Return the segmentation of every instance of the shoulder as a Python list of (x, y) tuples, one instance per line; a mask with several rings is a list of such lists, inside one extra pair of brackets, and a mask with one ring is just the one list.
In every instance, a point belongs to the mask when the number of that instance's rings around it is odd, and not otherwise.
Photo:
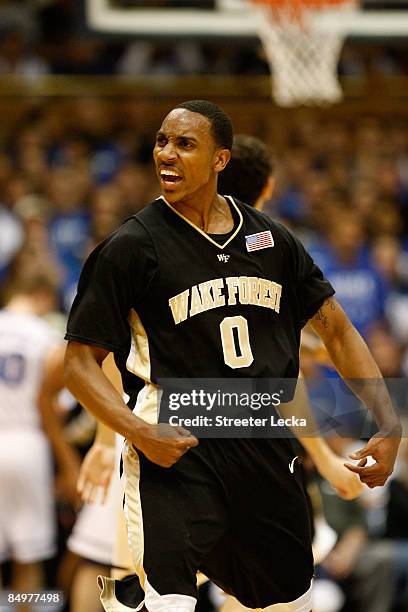
[(141, 211), (125, 220), (120, 227), (115, 230), (107, 239), (102, 249), (105, 254), (109, 249), (116, 248), (141, 245), (144, 248), (148, 248), (153, 242), (150, 230), (156, 225), (163, 216), (164, 205), (159, 198), (144, 207)]
[(153, 241), (140, 213), (125, 220), (116, 230), (94, 249), (89, 259), (101, 259), (109, 262), (121, 268), (141, 259), (148, 259), (155, 258), (155, 250)]
[(149, 235), (144, 225), (138, 217), (137, 214), (125, 220), (120, 226), (101, 243), (100, 248), (100, 252), (106, 255), (112, 250), (121, 249), (125, 249), (130, 246), (135, 246), (149, 241)]
[(163, 218), (163, 214), (167, 209), (165, 202), (161, 196), (155, 200), (151, 202), (136, 214), (132, 217), (136, 220), (143, 226), (147, 229), (150, 225), (156, 223)]

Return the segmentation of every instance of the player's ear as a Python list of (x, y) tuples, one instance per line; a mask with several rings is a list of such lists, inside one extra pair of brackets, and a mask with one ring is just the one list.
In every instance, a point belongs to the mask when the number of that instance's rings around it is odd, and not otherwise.
[(231, 157), (231, 151), (228, 149), (218, 149), (215, 153), (214, 157), (213, 170), (217, 173), (221, 172), (225, 168), (229, 161)]

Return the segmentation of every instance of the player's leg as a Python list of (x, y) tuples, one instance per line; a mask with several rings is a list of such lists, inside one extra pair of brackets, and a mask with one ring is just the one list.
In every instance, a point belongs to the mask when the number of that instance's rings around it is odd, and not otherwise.
[[(263, 609), (263, 612), (312, 612), (311, 593), (309, 602), (309, 594), (307, 599), (304, 603), (300, 602), (295, 602), (280, 604), (273, 604), (273, 605)], [(253, 612), (253, 609), (248, 608), (239, 603), (233, 596), (228, 596), (219, 611), (220, 612)]]
[[(294, 474), (289, 468), (293, 449), (283, 440), (243, 440), (234, 442), (234, 462), (230, 462), (232, 475), (228, 480), (228, 494), (230, 502), (230, 530), (206, 559), (201, 569), (221, 588), (233, 595), (245, 606), (250, 609), (280, 610), (271, 606), (280, 604), (282, 611), (309, 612), (311, 608), (310, 590), (313, 573), (313, 560), (311, 548), (311, 528), (309, 510), (306, 498), (301, 471), (298, 465)], [(224, 549), (229, 552), (225, 557)]]
[[(264, 612), (309, 612), (312, 610), (311, 605), (311, 594), (310, 597), (310, 604), (308, 600), (304, 606), (302, 603), (296, 602), (280, 604), (274, 604), (266, 608), (264, 608)], [(253, 612), (248, 608), (239, 603), (234, 597), (228, 596), (219, 611), (220, 612)]]
[[(55, 552), (55, 519), (52, 486), (52, 472), (51, 457), (48, 444), (42, 432), (30, 431), (12, 431), (0, 437), (0, 458), (3, 501), (8, 507), (3, 506), (2, 513), (3, 532), (13, 563), (11, 588), (16, 591), (35, 592), (43, 588), (44, 580), (42, 561), (53, 556)], [(31, 609), (26, 606), (23, 610)]]
[[(272, 612), (310, 612), (312, 608), (312, 590), (313, 562), (309, 554), (307, 540), (307, 527), (304, 528), (281, 521), (278, 526), (265, 526), (264, 542), (260, 542), (260, 534), (254, 537), (254, 545), (243, 546), (238, 553), (238, 558), (241, 562), (241, 570), (247, 577), (252, 570), (252, 580), (246, 581), (243, 576), (239, 581), (239, 574), (237, 570), (238, 583), (234, 592), (239, 600), (250, 608), (261, 609)], [(298, 511), (299, 522), (302, 522), (302, 512)]]
[(307, 592), (300, 597), (293, 601), (284, 603), (279, 603), (263, 608), (263, 612), (312, 612), (312, 585)]
[(169, 469), (160, 468), (130, 448), (124, 456), (125, 482), (125, 508), (132, 561), (139, 583), (128, 581), (117, 582), (103, 580), (102, 602), (107, 612), (124, 612), (130, 610), (140, 610), (143, 602), (149, 612), (194, 612), (197, 597), (196, 574), (201, 559), (220, 537), (225, 528), (225, 512), (221, 500), (220, 487), (207, 470), (206, 464), (191, 450), (176, 465)]
[(97, 580), (100, 574), (105, 574), (109, 569), (105, 566), (90, 562), (82, 559), (75, 575), (70, 594), (70, 612), (82, 612), (85, 610), (88, 612), (101, 612), (100, 593)]
[[(11, 588), (13, 591), (25, 593), (35, 593), (42, 589), (44, 584), (44, 577), (43, 566), (41, 562), (26, 563), (12, 562), (12, 577)], [(30, 612), (35, 608), (30, 604), (18, 604), (16, 607), (16, 612)]]
[(14, 432), (8, 436), (6, 469), (9, 482), (7, 489), (7, 498), (11, 510), (8, 514), (7, 539), (14, 560), (22, 564), (32, 564), (52, 557), (56, 551), (55, 539), (56, 531), (56, 526), (51, 455), (48, 443), (42, 432)]

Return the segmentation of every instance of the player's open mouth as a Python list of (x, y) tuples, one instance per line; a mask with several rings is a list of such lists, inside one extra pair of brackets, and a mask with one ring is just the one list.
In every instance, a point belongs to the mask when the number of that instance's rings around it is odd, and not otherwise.
[(160, 177), (162, 184), (163, 184), (167, 187), (169, 186), (173, 186), (180, 182), (182, 178), (178, 172), (172, 169), (161, 169), (160, 172)]

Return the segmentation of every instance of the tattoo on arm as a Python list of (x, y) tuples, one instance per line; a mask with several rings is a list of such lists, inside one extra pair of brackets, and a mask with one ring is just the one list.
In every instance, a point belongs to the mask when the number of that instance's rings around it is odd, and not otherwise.
[(316, 314), (315, 316), (315, 320), (321, 322), (322, 326), (326, 329), (327, 328), (329, 324), (327, 319), (327, 315), (324, 313), (323, 308), (320, 308)]
[(329, 298), (330, 299), (326, 299), (322, 306), (318, 310), (314, 318), (318, 323), (319, 321), (325, 330), (329, 327), (329, 322), (327, 314), (327, 307), (332, 311), (336, 310), (335, 302)]

